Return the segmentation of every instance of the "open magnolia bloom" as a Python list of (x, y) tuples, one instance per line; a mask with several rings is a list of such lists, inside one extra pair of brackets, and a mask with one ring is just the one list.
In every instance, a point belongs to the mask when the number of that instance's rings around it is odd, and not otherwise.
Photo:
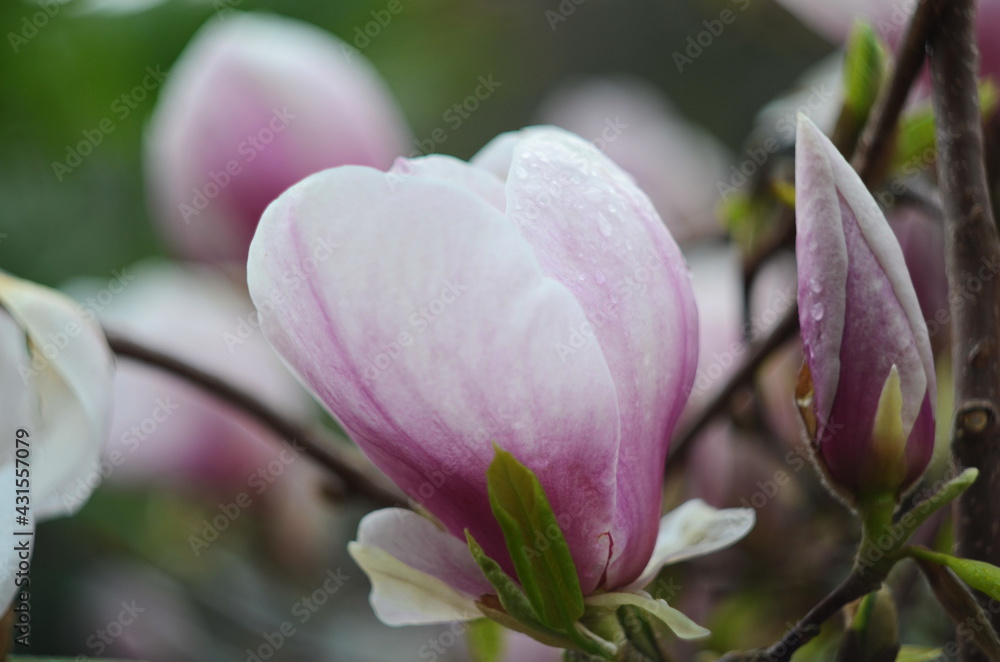
[[(611, 590), (640, 588), (656, 546), (667, 443), (693, 380), (697, 356), (697, 323), (689, 275), (679, 250), (647, 198), (628, 175), (588, 142), (557, 128), (536, 128), (499, 137), (469, 163), (441, 155), (398, 161), (388, 173), (350, 165), (314, 175), (288, 190), (266, 210), (250, 250), (247, 281), (268, 340), (377, 466), (443, 526), (401, 509), (385, 511), (367, 517), (352, 552), (377, 583), (373, 599), (383, 621), (399, 624), (481, 617), (473, 597), (495, 593), (470, 555), (466, 532), (508, 576), (519, 565), (494, 514), (486, 478), (497, 444), (534, 473), (555, 515), (581, 594), (597, 601)], [(305, 286), (287, 292), (282, 283), (332, 234), (339, 248), (328, 260), (314, 261)], [(753, 517), (740, 512), (741, 526), (729, 527), (731, 541), (744, 533)]]
[[(0, 534), (7, 534), (6, 540), (29, 539), (35, 520), (63, 516), (77, 512), (100, 481), (91, 479), (110, 425), (113, 371), (113, 358), (99, 326), (76, 303), (58, 292), (0, 272), (0, 393), (0, 423), (4, 440), (0, 448), (0, 501), (14, 510), (15, 504), (25, 508), (2, 518)], [(16, 571), (30, 552), (21, 553), (12, 543), (0, 557), (0, 603), (7, 606), (15, 592)]]
[(796, 204), (799, 317), (806, 361), (796, 392), (809, 437), (818, 452), (817, 458), (833, 484), (853, 502), (881, 496), (897, 497), (920, 477), (930, 461), (934, 444), (935, 373), (928, 331), (900, 246), (873, 197), (841, 154), (809, 119), (799, 116), (796, 153)]

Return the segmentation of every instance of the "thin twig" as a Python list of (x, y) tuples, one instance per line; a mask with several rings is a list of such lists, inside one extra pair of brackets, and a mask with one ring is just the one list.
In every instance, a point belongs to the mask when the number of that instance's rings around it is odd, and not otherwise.
[(836, 614), (846, 605), (879, 588), (883, 578), (873, 572), (863, 573), (856, 566), (843, 582), (817, 604), (777, 642), (768, 648), (754, 651), (729, 653), (721, 658), (718, 662), (788, 662), (796, 651), (818, 635), (823, 623), (832, 616)]
[(105, 331), (109, 345), (117, 355), (155, 366), (189, 381), (248, 414), (273, 431), (283, 443), (295, 445), (320, 465), (329, 470), (347, 491), (362, 495), (381, 505), (398, 505), (406, 503), (406, 498), (385, 479), (358, 459), (352, 457), (337, 447), (337, 441), (318, 430), (310, 430), (288, 418), (255, 396), (214, 375), (197, 368), (178, 358), (148, 347), (110, 331)]
[(888, 155), (896, 124), (913, 84), (920, 72), (925, 58), (925, 45), (937, 26), (945, 3), (937, 0), (921, 0), (915, 9), (899, 49), (890, 81), (878, 97), (861, 137), (856, 155), (852, 164), (863, 180), (869, 186), (874, 182), (884, 159)]
[[(995, 528), (1000, 520), (1000, 426), (1000, 359), (998, 341), (1000, 288), (995, 276), (1000, 262), (1000, 243), (993, 218), (984, 162), (983, 141), (977, 84), (979, 61), (974, 27), (975, 7), (973, 0), (953, 0), (941, 16), (939, 30), (929, 44), (938, 151), (938, 170), (945, 213), (945, 246), (950, 308), (953, 322), (953, 364), (955, 395), (952, 453), (958, 467), (978, 467), (979, 479), (961, 496), (956, 505), (956, 553), (961, 556), (1000, 565), (1000, 551)], [(961, 659), (968, 662), (987, 659), (974, 645), (962, 644)], [(963, 294), (974, 281), (979, 288), (972, 303), (963, 299)], [(1000, 615), (987, 608), (995, 628), (1000, 625)], [(986, 605), (987, 599), (980, 594), (980, 603)]]

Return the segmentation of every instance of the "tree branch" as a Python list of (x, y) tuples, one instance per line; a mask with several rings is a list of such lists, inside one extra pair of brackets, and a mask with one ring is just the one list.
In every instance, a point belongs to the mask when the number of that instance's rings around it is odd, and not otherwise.
[[(996, 496), (1000, 487), (1000, 359), (997, 334), (1000, 322), (996, 273), (1000, 266), (1000, 244), (993, 219), (984, 163), (982, 128), (977, 89), (978, 57), (974, 27), (975, 3), (971, 0), (953, 0), (942, 14), (937, 34), (929, 43), (938, 151), (938, 169), (945, 212), (945, 241), (949, 299), (953, 328), (953, 362), (955, 397), (952, 448), (954, 460), (959, 467), (978, 467), (981, 476), (959, 499), (956, 506), (956, 553), (960, 556), (1000, 565), (1000, 546), (994, 529), (1000, 522), (1000, 500)], [(974, 646), (963, 644), (962, 659), (968, 662), (986, 659)], [(1000, 615), (992, 613), (994, 628), (1000, 625)], [(980, 603), (986, 605), (986, 597), (980, 595)]]
[(148, 347), (110, 331), (105, 331), (110, 348), (120, 357), (127, 357), (159, 368), (185, 379), (251, 416), (275, 433), (283, 443), (297, 445), (303, 452), (332, 473), (338, 484), (342, 484), (347, 492), (362, 495), (381, 505), (398, 505), (407, 503), (406, 497), (359, 458), (354, 458), (338, 448), (338, 442), (322, 431), (310, 430), (286, 417), (258, 398), (216, 376), (195, 367), (178, 358)]

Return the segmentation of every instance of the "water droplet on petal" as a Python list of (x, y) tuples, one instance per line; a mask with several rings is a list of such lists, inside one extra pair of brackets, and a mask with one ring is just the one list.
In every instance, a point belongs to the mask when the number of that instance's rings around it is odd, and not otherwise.
[(809, 288), (811, 292), (818, 294), (822, 292), (822, 286), (819, 280), (815, 277), (811, 277), (808, 281)]
[(811, 316), (814, 321), (818, 321), (822, 320), (825, 311), (823, 303), (815, 303), (811, 309)]
[(586, 280), (586, 276), (584, 273), (580, 273), (578, 276), (578, 278), (581, 282), (582, 281)]
[(610, 221), (605, 217), (603, 213), (598, 213), (598, 226), (600, 231), (604, 236), (609, 237), (613, 234), (613, 228)]

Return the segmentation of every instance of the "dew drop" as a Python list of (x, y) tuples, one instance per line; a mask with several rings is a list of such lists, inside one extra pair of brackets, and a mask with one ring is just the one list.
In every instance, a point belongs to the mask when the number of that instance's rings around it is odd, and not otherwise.
[(822, 303), (815, 303), (811, 309), (811, 316), (814, 321), (818, 321), (822, 320), (825, 311), (824, 307)]
[(580, 273), (577, 278), (581, 281), (585, 281), (586, 280), (586, 276), (584, 273)]
[(598, 213), (598, 226), (600, 231), (604, 236), (609, 237), (613, 234), (613, 228), (609, 220), (605, 217), (603, 213)]
[(811, 292), (818, 294), (822, 292), (822, 286), (818, 279), (814, 277), (810, 277), (808, 282), (809, 288)]

